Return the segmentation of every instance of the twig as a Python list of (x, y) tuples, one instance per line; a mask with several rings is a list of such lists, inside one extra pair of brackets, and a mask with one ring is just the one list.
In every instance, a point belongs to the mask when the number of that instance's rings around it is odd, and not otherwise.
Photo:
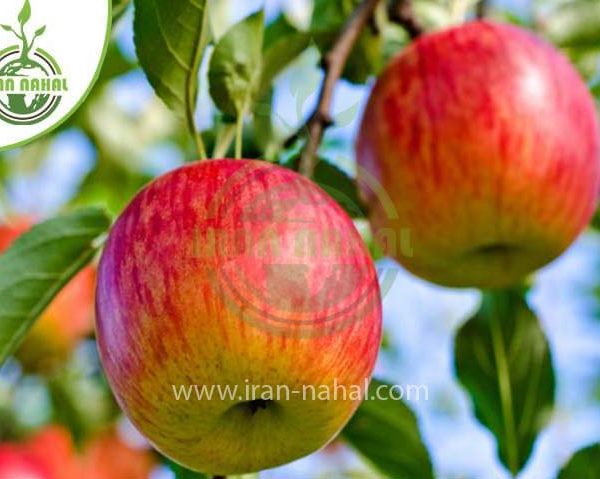
[(489, 0), (479, 0), (476, 7), (476, 16), (478, 19), (482, 19), (488, 16), (490, 12), (490, 4)]
[(391, 21), (397, 23), (405, 29), (409, 35), (411, 39), (415, 39), (424, 33), (424, 28), (415, 17), (411, 0), (394, 0), (389, 4), (388, 14)]
[(318, 148), (323, 138), (325, 129), (333, 124), (330, 111), (335, 87), (342, 74), (348, 58), (360, 35), (371, 19), (376, 8), (381, 0), (363, 0), (345, 26), (332, 48), (323, 58), (323, 68), (325, 72), (325, 77), (322, 84), (316, 109), (309, 119), (306, 125), (308, 137), (307, 143), (300, 157), (299, 166), (300, 173), (307, 177), (312, 177), (317, 161)]

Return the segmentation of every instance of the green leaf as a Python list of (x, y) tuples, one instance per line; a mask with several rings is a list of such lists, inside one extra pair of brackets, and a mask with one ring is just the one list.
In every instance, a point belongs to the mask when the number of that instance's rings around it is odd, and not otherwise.
[[(319, 48), (322, 53), (329, 50), (338, 37), (341, 30), (360, 3), (360, 0), (315, 0), (312, 20), (310, 29)], [(371, 28), (367, 27), (363, 32), (360, 37), (347, 61), (343, 74), (344, 78), (353, 83), (362, 84), (366, 82), (368, 78), (379, 73), (383, 65), (384, 42), (382, 36)], [(379, 20), (379, 14), (374, 17)]]
[(123, 16), (130, 4), (132, 0), (112, 0), (112, 18), (113, 22), (117, 21)]
[(31, 6), (29, 0), (26, 0), (23, 7), (18, 16), (18, 19), (19, 23), (23, 26), (28, 22), (31, 17)]
[(284, 16), (281, 16), (268, 26), (265, 32), (265, 37), (263, 53), (263, 65), (259, 95), (260, 98), (264, 97), (272, 86), (274, 79), (300, 55), (304, 51), (309, 47), (312, 41), (312, 36), (308, 33), (299, 31), (288, 22)]
[[(360, 198), (357, 186), (356, 180), (338, 167), (326, 159), (320, 158), (315, 168), (313, 176), (313, 181), (329, 194), (352, 218), (363, 218), (367, 216), (367, 210)], [(281, 162), (281, 166), (291, 169), (296, 169), (299, 158), (299, 154), (295, 154)]]
[(210, 39), (208, 21), (208, 0), (182, 0), (174, 2), (170, 0), (135, 0), (134, 37), (138, 58), (146, 76), (160, 98), (180, 117), (187, 120), (195, 113), (197, 101), (199, 67)]
[(35, 35), (36, 36), (38, 37), (44, 34), (46, 30), (46, 26), (45, 25), (36, 30)]
[(366, 216), (366, 209), (360, 199), (357, 186), (356, 181), (335, 165), (324, 160), (320, 160), (315, 169), (313, 176), (313, 180), (320, 186), (353, 218), (361, 218)]
[(0, 27), (6, 31), (12, 32), (13, 30), (11, 26), (9, 25), (2, 24), (1, 26), (0, 24)]
[(527, 462), (538, 433), (544, 426), (553, 407), (555, 392), (555, 378), (548, 344), (537, 318), (527, 305), (520, 290), (505, 290), (485, 294), (481, 310), (460, 329), (456, 338), (455, 349), (456, 370), (459, 379), (471, 397), (478, 420), (494, 434), (497, 439), (499, 458), (515, 476)]
[(559, 474), (558, 479), (596, 479), (600, 477), (600, 443), (599, 443), (582, 450), (575, 454)]
[(38, 316), (42, 314), (53, 298), (69, 281), (80, 270), (90, 262), (97, 250), (96, 242), (107, 230), (111, 222), (104, 212), (96, 209), (88, 209), (75, 212), (46, 222), (36, 226), (15, 241), (11, 247), (0, 257), (0, 365), (4, 362), (16, 349)]
[(249, 112), (257, 98), (260, 86), (262, 67), (262, 49), (264, 37), (264, 13), (261, 11), (246, 18), (227, 31), (216, 46), (210, 63), (209, 74), (210, 93), (217, 107), (227, 116), (237, 118)]
[(569, 2), (551, 12), (544, 21), (545, 31), (552, 41), (562, 47), (588, 47), (592, 48), (597, 47), (600, 40), (600, 2), (587, 0), (578, 0), (580, 1)]
[(342, 437), (382, 472), (395, 479), (433, 479), (434, 475), (428, 452), (422, 441), (416, 418), (412, 412), (398, 397), (398, 391), (394, 391), (390, 385), (374, 379), (369, 388), (369, 399), (364, 401), (354, 416), (342, 432)]
[(189, 470), (182, 466), (168, 459), (165, 459), (165, 463), (168, 467), (174, 474), (176, 479), (210, 479), (207, 475)]

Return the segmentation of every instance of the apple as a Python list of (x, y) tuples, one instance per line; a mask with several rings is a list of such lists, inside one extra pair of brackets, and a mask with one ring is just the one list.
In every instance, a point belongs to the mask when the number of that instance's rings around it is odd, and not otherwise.
[[(353, 414), (363, 397), (378, 353), (381, 333), (381, 307), (377, 275), (368, 252), (350, 218), (320, 188), (298, 174), (266, 162), (222, 159), (192, 164), (162, 176), (139, 193), (116, 222), (110, 234), (99, 265), (96, 304), (97, 335), (101, 359), (117, 401), (140, 432), (164, 455), (189, 468), (216, 476), (252, 472), (284, 464), (315, 451), (332, 440)], [(182, 388), (192, 393), (187, 400)]]
[(56, 479), (39, 462), (20, 451), (12, 445), (0, 445), (0, 479)]
[(148, 479), (156, 464), (155, 460), (148, 450), (133, 447), (126, 443), (114, 429), (109, 429), (92, 438), (86, 445), (81, 460), (84, 479)]
[(64, 428), (57, 426), (47, 426), (23, 443), (8, 443), (0, 444), (0, 479), (81, 479), (82, 477), (77, 456), (74, 449), (70, 433)]
[[(44, 312), (28, 334), (16, 355), (27, 372), (38, 373), (51, 373), (66, 360), (78, 342), (85, 337), (93, 332), (94, 297), (96, 274), (94, 267), (87, 267), (76, 276), (56, 297)], [(0, 225), (0, 253), (7, 249), (17, 237), (29, 230), (33, 224), (32, 218), (20, 217)]]
[[(392, 61), (375, 85), (364, 114), (356, 146), (361, 191), (370, 206), (370, 218), (374, 233), (396, 247), (386, 250), (408, 270), (429, 281), (449, 286), (492, 288), (509, 286), (556, 258), (576, 239), (592, 218), (600, 189), (600, 136), (594, 102), (585, 85), (569, 62), (549, 44), (520, 28), (487, 21), (477, 21), (419, 38)], [(410, 232), (410, 254), (400, 254), (397, 245), (403, 231)]]
[(85, 477), (82, 473), (81, 469), (70, 432), (65, 427), (54, 425), (45, 427), (30, 438), (21, 446), (23, 453), (31, 458), (43, 467), (48, 473), (47, 479), (80, 479)]

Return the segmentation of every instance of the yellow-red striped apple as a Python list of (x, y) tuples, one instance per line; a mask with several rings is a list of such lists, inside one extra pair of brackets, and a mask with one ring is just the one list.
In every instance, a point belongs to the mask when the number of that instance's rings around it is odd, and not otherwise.
[(410, 231), (411, 255), (387, 251), (411, 272), (433, 282), (451, 286), (502, 287), (519, 282), (522, 277), (553, 260), (569, 246), (589, 222), (597, 202), (600, 185), (600, 137), (594, 102), (583, 81), (565, 58), (550, 45), (524, 29), (487, 21), (478, 21), (419, 38), (392, 61), (375, 86), (365, 112), (357, 143), (361, 188), (371, 207), (371, 220), (376, 236), (399, 238), (403, 230)]
[[(376, 359), (381, 335), (381, 303), (376, 271), (367, 250), (348, 215), (317, 186), (296, 173), (265, 162), (242, 160), (212, 160), (186, 166), (159, 178), (139, 193), (113, 226), (100, 262), (96, 303), (97, 332), (101, 358), (117, 400), (137, 428), (164, 454), (191, 469), (217, 475), (252, 472), (286, 463), (317, 450), (329, 442), (347, 422), (362, 399)], [(187, 401), (181, 391), (182, 387), (193, 392)]]

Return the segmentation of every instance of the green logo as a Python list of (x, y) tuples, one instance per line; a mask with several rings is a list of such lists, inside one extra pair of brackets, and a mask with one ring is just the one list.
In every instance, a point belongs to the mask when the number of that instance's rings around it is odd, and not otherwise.
[(32, 12), (30, 2), (26, 0), (24, 5), (18, 16), (18, 27), (14, 29), (11, 25), (0, 24), (3, 30), (13, 33), (18, 40), (20, 44), (9, 46), (0, 52), (0, 120), (15, 125), (33, 125), (46, 119), (54, 112), (60, 103), (62, 96), (68, 89), (68, 83), (55, 59), (46, 51), (36, 45), (46, 31), (46, 26), (39, 27), (31, 34), (27, 33), (26, 26), (31, 18)]

